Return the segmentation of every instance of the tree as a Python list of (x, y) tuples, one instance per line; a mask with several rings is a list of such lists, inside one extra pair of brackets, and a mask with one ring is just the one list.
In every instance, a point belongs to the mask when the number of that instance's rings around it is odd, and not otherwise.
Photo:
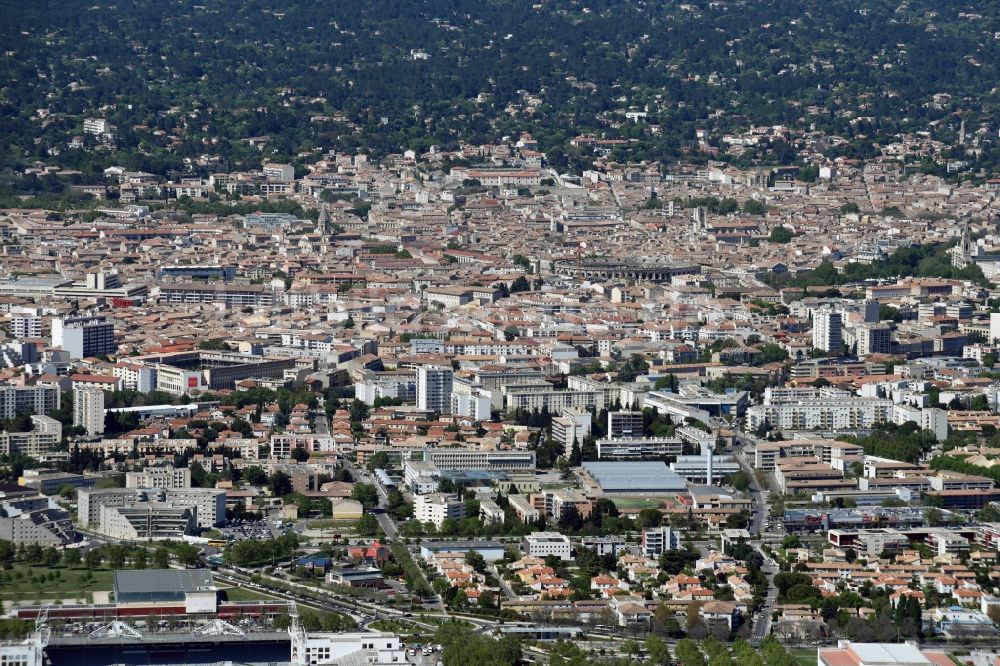
[(512, 283), (510, 289), (511, 293), (525, 292), (530, 290), (530, 284), (527, 278), (523, 275), (516, 278)]
[(76, 548), (67, 548), (63, 550), (62, 559), (63, 565), (69, 568), (80, 566), (79, 565), (81, 561), (80, 551)]
[(775, 575), (773, 581), (779, 592), (779, 594), (782, 598), (786, 597), (789, 590), (797, 585), (802, 586), (811, 586), (811, 579), (808, 575), (799, 573), (787, 573), (783, 572)]
[(675, 647), (674, 654), (679, 663), (683, 666), (706, 666), (705, 659), (698, 647), (696, 642), (688, 637), (679, 641)]
[(649, 663), (656, 664), (670, 664), (670, 651), (663, 639), (656, 635), (650, 634), (646, 639), (646, 655), (649, 659)]
[(125, 547), (115, 544), (109, 544), (104, 546), (104, 548), (108, 563), (111, 568), (116, 570), (121, 569), (124, 565), (126, 557)]
[(570, 456), (568, 462), (571, 467), (578, 467), (582, 462), (582, 452), (579, 441), (576, 436), (574, 436)]
[(266, 472), (258, 466), (253, 465), (242, 470), (241, 479), (246, 483), (252, 486), (262, 487), (267, 484), (268, 481)]
[(974, 411), (990, 411), (990, 406), (988, 398), (984, 395), (980, 394), (975, 396), (971, 402), (970, 409)]
[(198, 548), (192, 544), (182, 543), (177, 546), (175, 553), (179, 562), (186, 567), (192, 567), (197, 565), (200, 560), (200, 553)]
[(366, 464), (366, 468), (371, 472), (373, 472), (377, 469), (384, 469), (388, 467), (390, 463), (390, 460), (387, 452), (383, 451), (378, 451), (371, 456)]
[(17, 547), (15, 546), (13, 541), (8, 541), (5, 539), (0, 539), (0, 568), (4, 569), (9, 568), (11, 563), (17, 555)]
[(379, 498), (377, 489), (374, 485), (362, 483), (355, 483), (352, 492), (352, 499), (361, 503), (366, 510), (371, 510), (378, 506)]
[(775, 243), (786, 244), (790, 242), (795, 236), (794, 232), (782, 226), (775, 226), (772, 230), (769, 236), (768, 240)]
[(672, 549), (664, 551), (661, 555), (659, 561), (660, 568), (670, 575), (676, 575), (686, 568), (693, 565), (700, 557), (697, 551), (692, 548), (686, 546), (681, 549)]
[(729, 479), (730, 484), (737, 490), (745, 493), (750, 487), (750, 483), (749, 478), (746, 473), (742, 471), (738, 471), (730, 476)]
[(466, 553), (464, 560), (466, 564), (473, 567), (476, 572), (481, 573), (486, 572), (486, 562), (484, 557), (481, 553), (471, 550)]
[(284, 472), (278, 471), (271, 475), (268, 481), (268, 487), (272, 495), (276, 497), (283, 497), (293, 491), (290, 477)]
[(657, 509), (648, 508), (640, 510), (636, 524), (636, 528), (643, 529), (649, 527), (659, 527), (662, 523), (663, 517), (663, 513)]
[(484, 610), (493, 610), (497, 608), (497, 600), (498, 596), (497, 593), (490, 591), (482, 591), (478, 600), (478, 606)]
[(442, 660), (450, 666), (513, 666), (522, 660), (521, 644), (515, 638), (507, 637), (497, 640), (478, 634), (470, 627), (463, 622), (449, 620), (441, 624), (434, 635), (435, 641), (443, 646)]
[(170, 557), (169, 551), (162, 547), (155, 550), (153, 556), (154, 566), (158, 569), (169, 569)]
[(676, 375), (672, 373), (668, 373), (668, 374), (658, 378), (654, 384), (654, 390), (668, 390), (676, 392), (678, 390), (679, 384)]
[(85, 556), (85, 564), (88, 569), (96, 569), (101, 565), (103, 558), (100, 548), (93, 548), (88, 550)]
[(374, 515), (365, 513), (361, 518), (357, 520), (355, 528), (358, 533), (363, 536), (373, 536), (377, 534), (379, 530), (378, 522)]
[(45, 548), (45, 552), (43, 558), (43, 563), (48, 567), (55, 567), (60, 563), (61, 559), (60, 552), (53, 547)]

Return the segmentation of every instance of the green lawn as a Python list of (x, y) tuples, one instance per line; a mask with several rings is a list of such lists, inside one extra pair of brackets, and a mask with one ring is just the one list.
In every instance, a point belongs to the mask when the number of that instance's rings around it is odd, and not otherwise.
[(616, 507), (626, 510), (633, 509), (643, 509), (647, 508), (660, 509), (664, 506), (660, 500), (655, 500), (639, 498), (614, 498), (613, 501)]
[(787, 648), (790, 655), (802, 666), (816, 666), (817, 660), (817, 650), (814, 648)]
[(399, 634), (406, 634), (410, 632), (410, 627), (399, 622), (386, 619), (388, 620), (379, 620), (371, 623), (370, 628), (373, 630), (387, 632), (391, 632)]
[[(113, 586), (112, 582), (113, 574), (112, 569), (102, 568), (89, 571), (85, 568), (47, 567), (43, 565), (34, 566), (16, 562), (10, 569), (0, 572), (0, 600), (28, 602), (45, 599), (74, 598), (92, 599), (91, 593), (95, 591), (110, 591)], [(49, 574), (55, 574), (55, 580), (50, 579)]]

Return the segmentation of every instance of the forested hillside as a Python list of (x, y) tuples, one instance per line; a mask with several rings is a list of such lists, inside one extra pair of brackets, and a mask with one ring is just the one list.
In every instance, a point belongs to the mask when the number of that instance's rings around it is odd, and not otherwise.
[[(68, 138), (81, 133), (83, 117), (100, 115), (115, 124), (115, 140), (103, 160), (163, 171), (204, 153), (222, 156), (231, 168), (259, 163), (262, 153), (246, 139), (267, 136), (267, 153), (288, 158), (318, 148), (385, 152), (488, 141), (530, 130), (556, 166), (584, 164), (587, 156), (568, 140), (582, 133), (633, 140), (614, 149), (618, 158), (670, 160), (693, 146), (695, 128), (708, 128), (715, 146), (724, 132), (761, 124), (820, 130), (848, 140), (828, 147), (829, 154), (873, 155), (875, 144), (901, 132), (925, 130), (930, 122), (944, 139), (957, 133), (959, 113), (970, 126), (993, 119), (997, 100), (1000, 5), (997, 1), (773, 0), (667, 2), (478, 0), (336, 0), (143, 0), (85, 3), (39, 0), (28, 3), (4, 1), (0, 35), (5, 45), (0, 65), (0, 167), (15, 167), (61, 150), (60, 163), (98, 169), (101, 161), (62, 149)], [(780, 142), (768, 142), (742, 155), (740, 161), (787, 162), (795, 153)], [(631, 108), (648, 112), (642, 123), (629, 123), (623, 114)], [(988, 145), (979, 159), (992, 166), (995, 149)]]

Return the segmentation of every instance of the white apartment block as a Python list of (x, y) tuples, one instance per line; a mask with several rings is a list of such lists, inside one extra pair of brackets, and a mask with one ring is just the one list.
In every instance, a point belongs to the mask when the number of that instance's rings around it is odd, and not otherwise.
[(144, 364), (126, 363), (118, 363), (113, 367), (112, 372), (113, 376), (119, 379), (121, 384), (122, 388), (137, 391), (141, 393), (148, 393), (152, 391), (156, 388), (156, 379), (157, 373), (155, 368)]
[(659, 458), (682, 455), (684, 450), (684, 443), (681, 439), (662, 437), (634, 437), (630, 438), (604, 438), (596, 441), (598, 460), (638, 460)]
[(480, 501), (480, 518), (484, 524), (501, 524), (505, 522), (506, 515), (503, 509), (492, 499), (485, 498)]
[(858, 445), (831, 439), (816, 439), (787, 440), (772, 442), (759, 442), (755, 448), (754, 468), (772, 472), (781, 458), (796, 457), (816, 457), (819, 461), (833, 465), (839, 460), (850, 460), (863, 455), (863, 448)]
[(942, 441), (948, 437), (949, 428), (947, 411), (939, 408), (921, 408), (908, 405), (897, 404), (893, 406), (891, 420), (898, 425), (911, 421), (917, 423), (921, 429), (931, 430), (938, 441)]
[(582, 446), (584, 438), (590, 435), (592, 423), (592, 415), (588, 410), (578, 409), (567, 409), (552, 419), (552, 438), (563, 445), (564, 455), (568, 458), (571, 453), (574, 440)]
[(85, 118), (83, 125), (83, 132), (86, 134), (97, 135), (101, 135), (110, 133), (112, 125), (105, 119), (99, 118)]
[(25, 432), (12, 432), (6, 431), (0, 432), (0, 455), (21, 454), (36, 458), (41, 458), (58, 450), (61, 441), (62, 425), (58, 420), (43, 415), (33, 415), (31, 419), (33, 424), (33, 430)]
[(91, 317), (70, 317), (54, 319), (52, 323), (52, 346), (62, 349), (70, 353), (72, 359), (77, 360), (89, 357), (113, 353), (118, 349), (115, 340), (114, 324), (101, 316)]
[(424, 453), (424, 460), (432, 463), (442, 470), (460, 471), (475, 470), (504, 471), (525, 471), (534, 470), (536, 463), (534, 451), (508, 450), (486, 450), (443, 447), (439, 448), (426, 449)]
[(869, 428), (889, 421), (893, 404), (891, 400), (859, 397), (844, 391), (824, 388), (820, 389), (766, 389), (764, 404), (747, 409), (748, 428), (755, 429), (766, 423), (780, 430), (794, 429), (845, 430)]
[(614, 411), (608, 412), (607, 435), (611, 439), (623, 438), (642, 437), (644, 433), (644, 419), (642, 411)]
[(871, 354), (884, 353), (889, 353), (891, 346), (891, 329), (888, 325), (878, 324), (865, 324), (855, 328), (855, 337), (858, 356), (866, 356)]
[(451, 413), (455, 416), (465, 417), (480, 421), (486, 421), (490, 419), (492, 415), (492, 401), (488, 392), (478, 391), (471, 395), (455, 393), (451, 393)]
[(447, 414), (451, 412), (451, 399), (453, 384), (453, 371), (451, 367), (431, 365), (417, 367), (416, 397), (418, 408), (442, 414)]
[(546, 409), (551, 413), (557, 413), (567, 409), (602, 409), (605, 405), (605, 393), (601, 391), (560, 391), (531, 389), (522, 391), (517, 389), (506, 392), (506, 407), (510, 410), (520, 409), (530, 411)]
[(552, 554), (562, 560), (572, 560), (572, 547), (569, 538), (562, 534), (554, 532), (534, 532), (524, 537), (522, 543), (522, 549), (526, 555), (531, 556), (545, 557)]
[(105, 536), (115, 540), (126, 541), (153, 541), (178, 539), (194, 532), (197, 521), (197, 512), (195, 508), (175, 506), (156, 502), (141, 505), (125, 506), (101, 506), (99, 522), (95, 529)]
[(541, 511), (534, 507), (527, 495), (516, 495), (510, 494), (506, 497), (511, 508), (522, 522), (529, 525), (539, 520), (541, 516)]
[(372, 406), (377, 398), (386, 399), (398, 399), (410, 404), (416, 400), (416, 385), (414, 376), (397, 375), (382, 377), (375, 377), (361, 381), (355, 384), (355, 398)]
[(438, 493), (421, 495), (414, 495), (414, 519), (423, 523), (433, 523), (436, 528), (440, 529), (444, 521), (450, 518), (458, 521), (465, 516), (465, 504), (457, 496)]
[(11, 329), (11, 334), (15, 339), (36, 338), (40, 338), (42, 334), (42, 318), (39, 313), (38, 308), (32, 308), (19, 306), (15, 306), (10, 309)]
[(289, 458), (294, 449), (300, 448), (310, 452), (334, 452), (335, 442), (331, 435), (320, 435), (313, 433), (284, 433), (270, 436), (270, 458), (277, 460), (284, 460)]
[(842, 317), (841, 313), (829, 310), (818, 310), (813, 313), (813, 347), (828, 352), (840, 353), (842, 345)]
[(440, 478), (440, 469), (432, 463), (421, 461), (405, 460), (403, 464), (404, 484), (416, 495), (422, 495), (436, 492), (439, 486)]
[(179, 468), (164, 466), (158, 467), (148, 467), (140, 471), (126, 472), (126, 488), (159, 488), (182, 489), (191, 487), (191, 476), (190, 469), (183, 467)]
[(292, 165), (269, 163), (262, 166), (262, 172), (265, 177), (271, 180), (287, 182), (294, 181), (295, 177), (294, 167)]
[(643, 553), (646, 557), (656, 557), (668, 550), (676, 549), (679, 545), (680, 541), (680, 534), (668, 526), (659, 526), (661, 527), (647, 528), (644, 529), (641, 542)]
[(37, 544), (45, 546), (61, 546), (75, 537), (70, 514), (53, 499), (48, 497), (28, 497), (9, 500), (0, 500), (0, 539), (17, 544)]
[(28, 414), (43, 415), (59, 408), (60, 402), (60, 396), (59, 389), (54, 386), (26, 386), (0, 385), (0, 418), (11, 419), (21, 414)]
[(1000, 339), (1000, 313), (990, 313), (989, 332), (989, 337), (988, 344), (997, 344)]
[(88, 387), (82, 387), (76, 386), (73, 392), (73, 421), (74, 425), (85, 429), (87, 437), (98, 437), (103, 434), (105, 425), (105, 415), (104, 411), (105, 395), (103, 389)]
[(204, 528), (210, 528), (222, 524), (226, 519), (225, 490), (196, 488), (150, 489), (122, 488), (99, 489), (91, 488), (81, 488), (78, 492), (78, 520), (82, 527), (100, 526), (102, 507), (108, 506), (112, 507), (139, 508), (152, 504), (177, 508), (193, 508), (197, 513), (197, 526)]
[(206, 389), (204, 374), (201, 370), (189, 370), (164, 364), (155, 364), (154, 371), (156, 390), (165, 392), (175, 395), (183, 395), (189, 391)]

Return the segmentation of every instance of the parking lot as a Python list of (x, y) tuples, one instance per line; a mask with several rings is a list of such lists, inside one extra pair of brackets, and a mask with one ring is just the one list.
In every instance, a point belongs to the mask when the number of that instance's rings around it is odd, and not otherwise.
[(435, 644), (427, 645), (417, 643), (410, 645), (402, 645), (406, 648), (407, 660), (410, 664), (417, 664), (421, 666), (435, 666), (441, 663), (441, 646)]
[(217, 529), (226, 541), (236, 541), (250, 539), (270, 539), (290, 532), (293, 528), (290, 523), (284, 523), (279, 526), (274, 521), (262, 520), (263, 521), (229, 523), (225, 526)]

